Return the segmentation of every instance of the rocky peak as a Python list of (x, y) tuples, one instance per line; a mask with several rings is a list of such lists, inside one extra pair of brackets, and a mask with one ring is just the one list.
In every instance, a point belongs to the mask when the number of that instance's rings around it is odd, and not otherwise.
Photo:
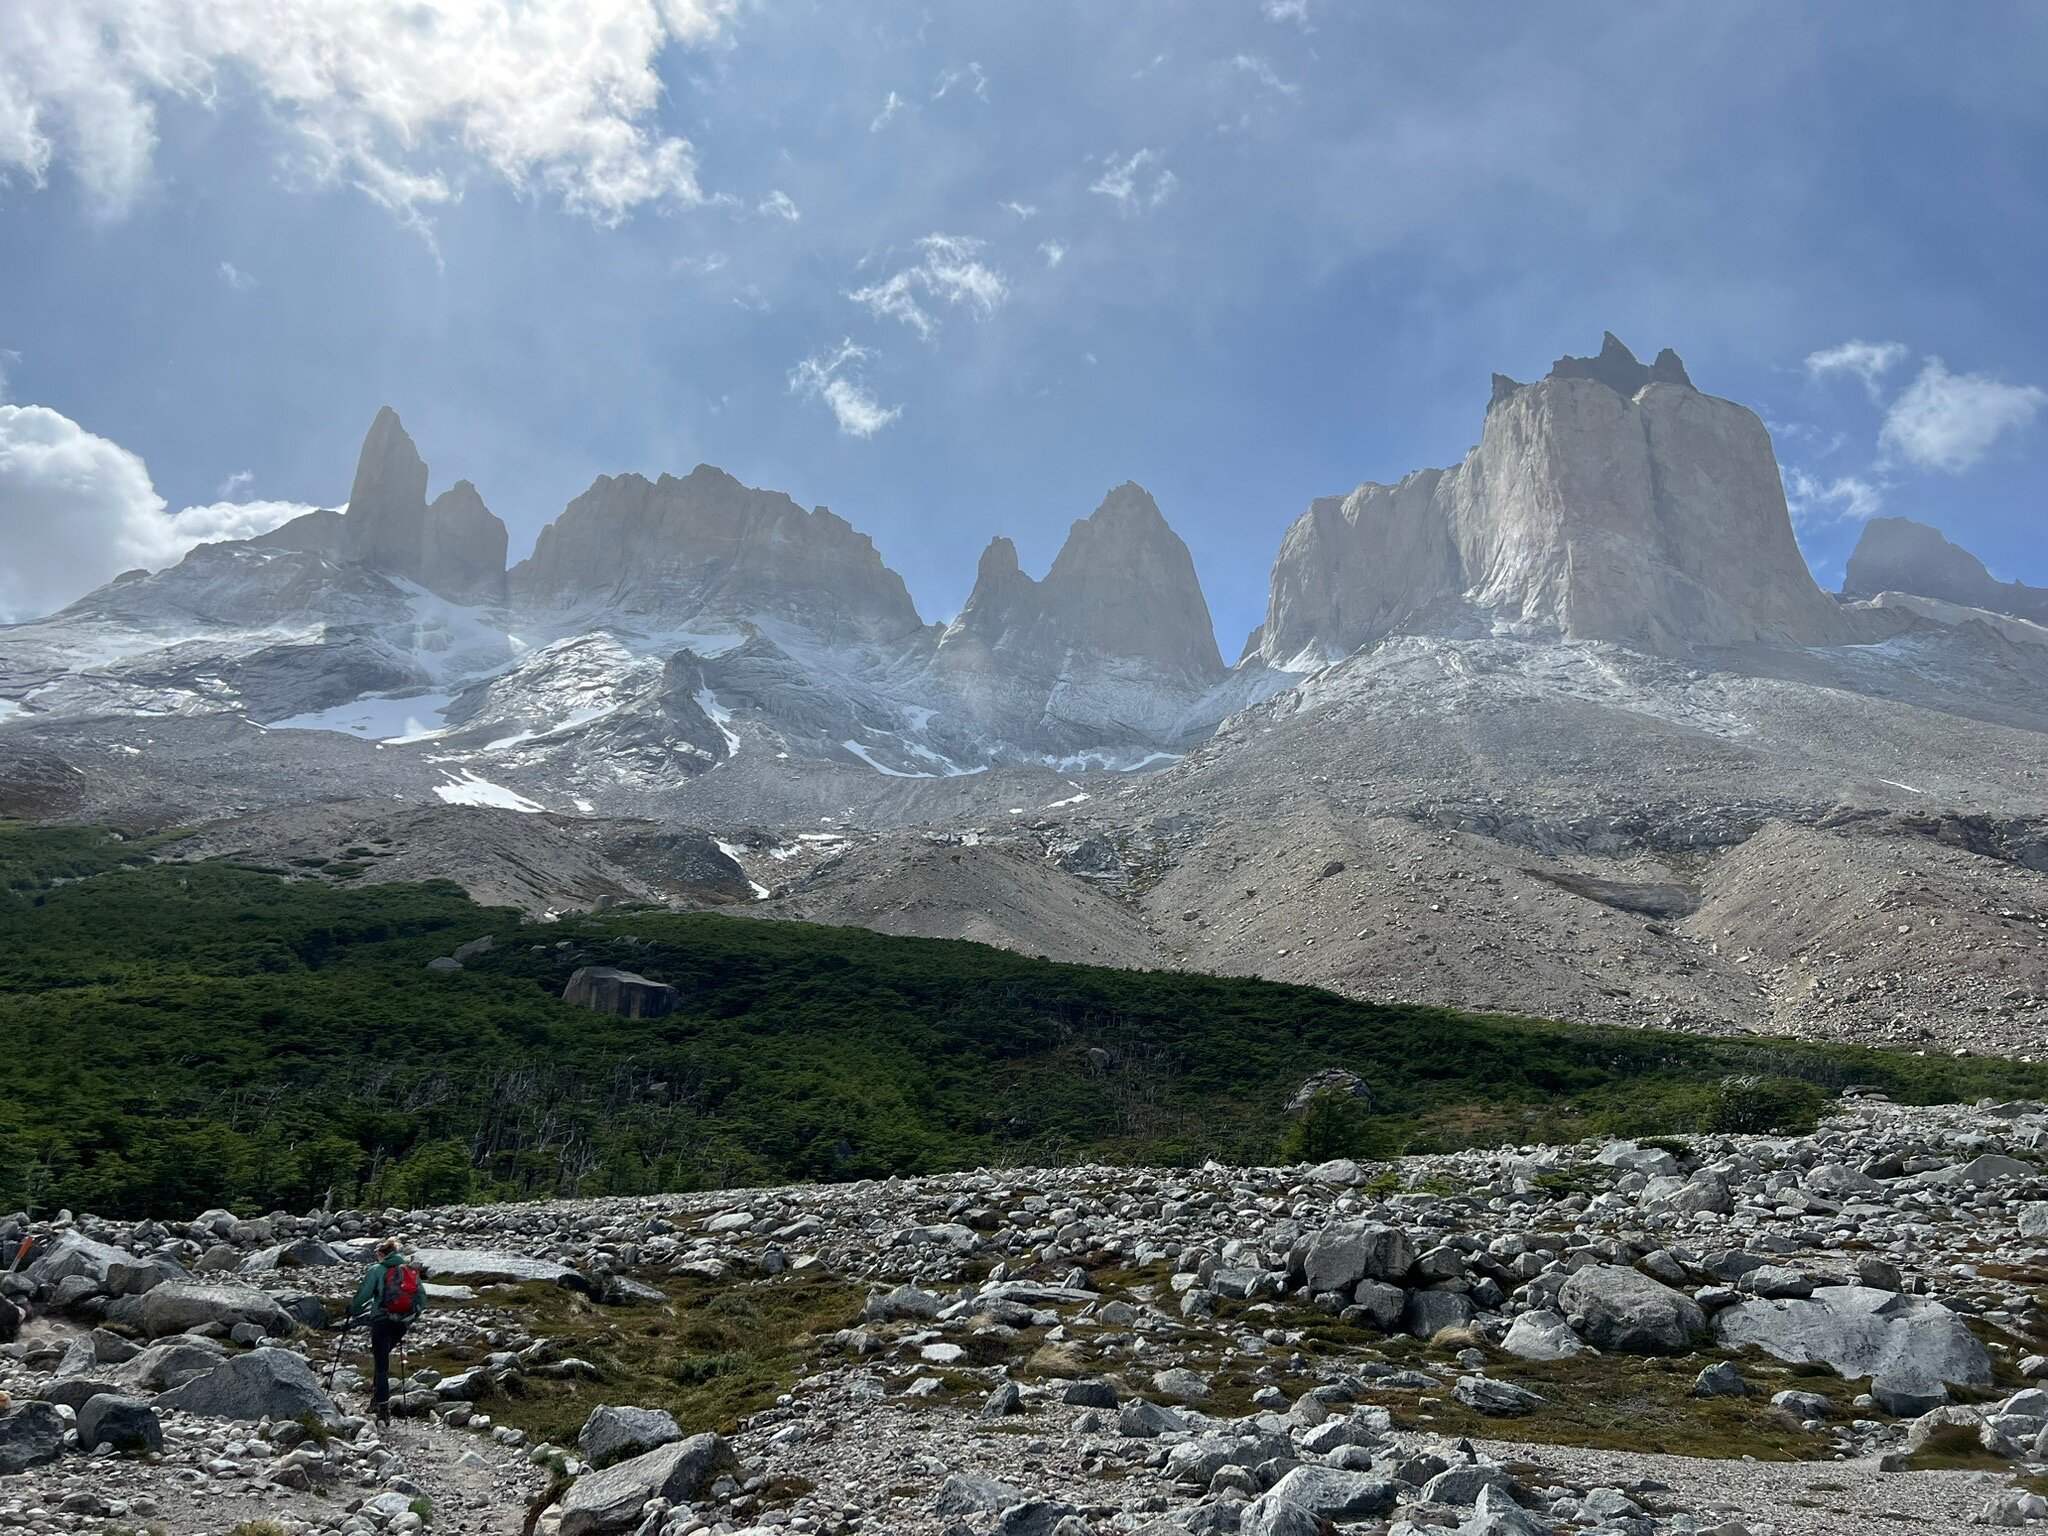
[(715, 466), (700, 464), (685, 477), (601, 476), (541, 533), (533, 554), (512, 573), (514, 595), (531, 608), (604, 609), (672, 624), (766, 621), (787, 624), (832, 641), (898, 643), (924, 631), (901, 577), (885, 565), (870, 538), (822, 506), (807, 511), (784, 493), (751, 488)]
[(1297, 666), (1340, 656), (1449, 605), (1474, 606), (1498, 618), (1664, 653), (1755, 642), (1824, 643), (1845, 633), (1843, 615), (1813, 581), (1794, 540), (1776, 462), (1761, 420), (1741, 406), (1699, 392), (1669, 348), (1646, 368), (1611, 332), (1594, 358), (1560, 358), (1547, 377), (1526, 386), (1497, 374), (1481, 441), (1458, 467), (1318, 503), (1288, 531), (1276, 569), (1260, 653), (1269, 664)]
[(1013, 542), (997, 537), (982, 555), (975, 591), (943, 642), (962, 647), (972, 641), (996, 649), (1023, 649), (1025, 632), (1035, 633), (1046, 648), (1043, 662), (1056, 666), (1055, 652), (1143, 661), (1179, 678), (1212, 682), (1224, 672), (1206, 603), (1186, 545), (1170, 527), (1150, 494), (1132, 482), (1113, 488), (1090, 517), (1076, 521), (1045, 579), (1036, 582), (1021, 572)]
[(1949, 540), (1940, 530), (1904, 517), (1879, 517), (1866, 522), (1846, 569), (1842, 596), (1865, 599), (1887, 591), (1906, 593), (2048, 624), (2048, 589), (1997, 580), (1978, 557)]
[[(460, 482), (429, 505), (426, 499), (429, 470), (395, 411), (387, 405), (378, 411), (361, 450), (346, 512), (340, 521), (338, 554), (380, 572), (412, 580), (444, 596), (463, 602), (494, 601), (503, 596), (507, 549), (507, 531), (468, 480)], [(331, 537), (328, 527), (303, 518), (290, 525), (294, 546)]]
[(1036, 581), (1020, 569), (1013, 542), (994, 538), (981, 556), (976, 585), (960, 615), (941, 636), (931, 669), (940, 687), (989, 734), (1035, 739), (1041, 747), (1069, 749), (1088, 739), (1167, 744), (1191, 704), (1225, 675), (1207, 606), (1187, 549), (1144, 489), (1128, 482), (1111, 491), (1090, 517), (1076, 521), (1046, 577)]

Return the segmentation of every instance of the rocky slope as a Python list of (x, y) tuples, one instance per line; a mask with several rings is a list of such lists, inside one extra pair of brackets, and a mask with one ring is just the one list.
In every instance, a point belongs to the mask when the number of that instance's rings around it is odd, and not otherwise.
[[(1671, 1147), (1584, 1144), (1297, 1168), (1003, 1170), (855, 1185), (405, 1212), (171, 1213), (147, 1222), (0, 1220), (24, 1268), (0, 1282), (12, 1341), (0, 1345), (0, 1518), (25, 1531), (99, 1532), (115, 1521), (199, 1534), (261, 1517), (291, 1532), (541, 1531), (548, 1533), (891, 1530), (995, 1536), (1238, 1533), (1506, 1536), (1809, 1536), (2039, 1524), (2048, 1504), (2019, 1482), (2048, 1466), (2045, 1333), (2031, 1281), (2048, 1225), (2039, 1104), (1913, 1110), (1865, 1099), (1806, 1137), (1709, 1136)], [(363, 1417), (358, 1354), (329, 1382), (330, 1337), (306, 1333), (351, 1291), (376, 1237), (400, 1232), (434, 1282), (386, 1430)], [(694, 1336), (732, 1340), (726, 1367), (752, 1383), (733, 1408), (710, 1409), (684, 1365)]]

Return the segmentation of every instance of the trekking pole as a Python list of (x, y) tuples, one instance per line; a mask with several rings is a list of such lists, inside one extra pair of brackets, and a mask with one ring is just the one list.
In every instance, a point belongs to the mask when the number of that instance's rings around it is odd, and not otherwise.
[(34, 1242), (34, 1238), (30, 1236), (23, 1239), (8, 1266), (6, 1273), (11, 1275), (17, 1271)]

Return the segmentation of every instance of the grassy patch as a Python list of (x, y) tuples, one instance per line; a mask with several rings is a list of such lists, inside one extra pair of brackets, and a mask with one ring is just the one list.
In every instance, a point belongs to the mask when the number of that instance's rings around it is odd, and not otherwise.
[(1979, 1429), (1976, 1425), (1944, 1424), (1934, 1428), (1923, 1446), (1910, 1457), (1910, 1465), (1915, 1470), (2010, 1470), (2012, 1462), (1985, 1449), (1979, 1439)]
[[(585, 1360), (599, 1372), (596, 1381), (528, 1374), (515, 1394), (488, 1397), (478, 1405), (500, 1422), (561, 1445), (570, 1445), (593, 1407), (608, 1403), (667, 1409), (687, 1433), (713, 1430), (730, 1433), (743, 1418), (773, 1404), (816, 1359), (822, 1339), (856, 1321), (866, 1290), (816, 1276), (719, 1283), (646, 1277), (669, 1297), (668, 1306), (605, 1307), (552, 1284), (521, 1287), (507, 1293), (503, 1306), (555, 1347), (555, 1357)], [(492, 1348), (482, 1340), (422, 1354), (416, 1362), (451, 1374), (479, 1362)]]

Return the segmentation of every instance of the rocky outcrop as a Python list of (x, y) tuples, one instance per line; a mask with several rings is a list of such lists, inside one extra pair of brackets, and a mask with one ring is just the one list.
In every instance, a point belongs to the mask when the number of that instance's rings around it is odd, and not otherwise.
[[(395, 412), (388, 405), (380, 410), (365, 440), (341, 527), (343, 555), (380, 572), (413, 580), (442, 595), (471, 603), (503, 600), (508, 545), (505, 526), (485, 505), (473, 485), (462, 480), (429, 505), (426, 498), (429, 471)], [(318, 537), (322, 529), (307, 529), (305, 537)]]
[(1478, 609), (1479, 617), (1666, 654), (1760, 642), (1815, 644), (1848, 637), (1849, 623), (1813, 581), (1795, 542), (1769, 435), (1752, 411), (1698, 391), (1669, 350), (1645, 367), (1610, 334), (1596, 358), (1561, 358), (1546, 378), (1527, 385), (1497, 375), (1481, 441), (1460, 465), (1316, 502), (1284, 539), (1257, 652), (1268, 664), (1298, 670), (1332, 661), (1399, 629), (1423, 626), (1453, 611)]
[(601, 476), (541, 533), (533, 554), (512, 571), (513, 596), (528, 609), (577, 611), (597, 608), (644, 622), (712, 630), (740, 621), (789, 626), (829, 642), (897, 645), (925, 631), (900, 576), (884, 564), (869, 537), (823, 507), (807, 511), (783, 493), (753, 489), (713, 466), (700, 465), (686, 477)]
[(1940, 530), (1904, 517), (1877, 517), (1866, 523), (1847, 565), (1842, 593), (1845, 598), (1870, 598), (1886, 592), (1900, 592), (2048, 624), (2048, 589), (1995, 579), (1978, 557), (1949, 540)]
[(674, 1012), (680, 1000), (675, 988), (617, 968), (595, 966), (579, 968), (570, 976), (563, 999), (566, 1003), (593, 1011), (636, 1019), (660, 1018)]
[(1208, 608), (1187, 547), (1167, 523), (1150, 493), (1129, 482), (1112, 489), (1091, 516), (1075, 523), (1046, 577), (1036, 581), (1021, 570), (1013, 542), (997, 537), (984, 552), (970, 600), (939, 640), (930, 675), (961, 712), (1001, 735), (1029, 735), (1035, 725), (1051, 747), (1116, 735), (1168, 745), (1180, 738), (1189, 708), (1225, 676)]

